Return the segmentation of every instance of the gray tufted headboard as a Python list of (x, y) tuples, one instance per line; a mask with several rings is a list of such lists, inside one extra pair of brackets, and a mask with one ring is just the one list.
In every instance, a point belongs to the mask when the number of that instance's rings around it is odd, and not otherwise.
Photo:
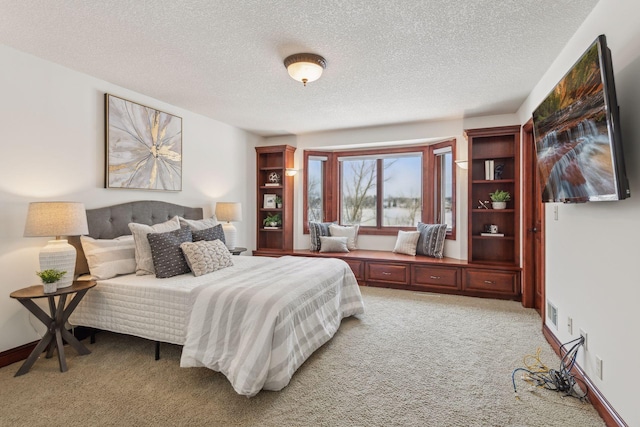
[[(131, 235), (128, 224), (132, 222), (151, 225), (163, 222), (177, 215), (187, 219), (203, 219), (203, 209), (182, 206), (160, 201), (137, 201), (94, 209), (86, 210), (89, 234), (88, 236), (98, 239), (112, 239), (124, 235)], [(76, 275), (88, 273), (88, 268), (79, 237), (69, 237), (69, 243), (76, 247), (78, 253), (76, 264)]]

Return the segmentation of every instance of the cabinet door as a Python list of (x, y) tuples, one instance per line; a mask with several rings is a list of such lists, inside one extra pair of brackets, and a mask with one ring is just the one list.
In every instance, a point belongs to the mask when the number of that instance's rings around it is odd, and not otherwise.
[(349, 266), (353, 272), (358, 282), (360, 282), (365, 279), (364, 278), (364, 261), (358, 260), (343, 259)]

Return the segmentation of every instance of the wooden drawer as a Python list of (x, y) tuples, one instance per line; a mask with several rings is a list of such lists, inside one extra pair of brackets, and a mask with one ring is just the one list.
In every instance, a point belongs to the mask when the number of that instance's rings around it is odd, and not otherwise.
[(429, 287), (430, 288), (435, 288), (460, 289), (460, 269), (456, 268), (439, 267), (435, 267), (427, 265), (412, 265), (412, 285)]
[(367, 262), (366, 267), (366, 272), (365, 277), (367, 281), (385, 282), (399, 284), (409, 284), (409, 276), (410, 270), (408, 265), (373, 262)]
[(508, 294), (515, 295), (519, 293), (519, 273), (515, 271), (491, 270), (482, 270), (466, 269), (464, 286), (464, 290)]
[(349, 266), (353, 272), (357, 280), (360, 281), (364, 280), (364, 261), (359, 260), (343, 259)]

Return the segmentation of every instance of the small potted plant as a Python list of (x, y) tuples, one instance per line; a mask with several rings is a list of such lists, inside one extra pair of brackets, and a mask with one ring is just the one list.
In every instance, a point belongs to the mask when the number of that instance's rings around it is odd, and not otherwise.
[(498, 190), (498, 189), (494, 192), (489, 194), (492, 202), (492, 209), (506, 209), (506, 202), (510, 200), (510, 192), (503, 190)]
[(57, 283), (66, 273), (66, 271), (62, 271), (55, 269), (48, 269), (41, 271), (35, 273), (40, 277), (43, 284), (44, 289), (44, 293), (54, 293), (57, 289)]
[(280, 213), (272, 213), (274, 214), (270, 214), (263, 220), (263, 224), (267, 227), (271, 227), (274, 228), (280, 226), (281, 224), (281, 220)]
[(282, 197), (281, 197), (278, 195), (276, 195), (275, 200), (276, 208), (280, 209), (281, 207), (282, 209)]

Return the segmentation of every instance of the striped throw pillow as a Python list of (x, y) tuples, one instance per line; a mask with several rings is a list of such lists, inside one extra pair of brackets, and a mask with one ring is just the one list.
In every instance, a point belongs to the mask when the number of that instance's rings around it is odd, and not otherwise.
[(420, 237), (417, 244), (417, 254), (438, 258), (443, 258), (444, 242), (445, 244), (447, 225), (445, 224), (431, 224), (419, 223), (417, 228), (420, 233)]
[(329, 226), (333, 223), (309, 222), (310, 242), (311, 240), (310, 251), (319, 251), (321, 248), (320, 236), (330, 236)]
[(80, 236), (81, 245), (85, 255), (91, 276), (93, 280), (102, 280), (112, 278), (118, 275), (134, 273), (136, 269), (134, 237), (131, 234), (113, 239), (96, 239), (86, 236)]

